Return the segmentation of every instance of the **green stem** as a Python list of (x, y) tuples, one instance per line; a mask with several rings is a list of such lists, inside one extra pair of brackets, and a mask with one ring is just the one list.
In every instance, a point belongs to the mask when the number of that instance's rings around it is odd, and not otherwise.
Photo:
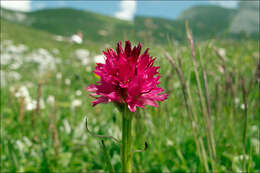
[(124, 113), (124, 114), (122, 117), (122, 145), (121, 154), (122, 168), (122, 172), (127, 173), (131, 173), (132, 169), (132, 133), (132, 115), (126, 106)]

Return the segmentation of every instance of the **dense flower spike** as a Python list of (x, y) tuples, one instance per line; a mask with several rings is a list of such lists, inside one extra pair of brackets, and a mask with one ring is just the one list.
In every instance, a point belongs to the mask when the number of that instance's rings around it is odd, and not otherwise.
[(160, 77), (158, 71), (159, 67), (154, 65), (155, 58), (148, 55), (148, 47), (142, 55), (141, 52), (142, 43), (140, 43), (132, 49), (130, 41), (125, 41), (125, 49), (122, 48), (121, 42), (118, 43), (117, 47), (116, 52), (112, 49), (107, 49), (107, 51), (104, 51), (105, 59), (105, 64), (99, 63), (98, 62), (94, 72), (96, 75), (100, 76), (100, 81), (97, 81), (98, 85), (93, 84), (87, 87), (87, 91), (94, 92), (90, 95), (97, 99), (93, 102), (93, 106), (94, 106), (100, 103), (113, 102), (117, 102), (122, 104), (126, 103), (131, 112), (135, 112), (137, 107), (144, 108), (145, 105), (158, 106), (156, 102), (165, 100), (168, 95), (166, 94), (159, 94), (164, 91), (162, 88), (157, 87)]

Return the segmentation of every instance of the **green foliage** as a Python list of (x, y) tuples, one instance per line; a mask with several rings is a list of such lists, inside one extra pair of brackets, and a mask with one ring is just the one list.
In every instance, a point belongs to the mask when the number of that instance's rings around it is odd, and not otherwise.
[[(45, 31), (50, 33), (69, 37), (79, 31), (83, 33), (86, 42), (102, 43), (110, 41), (110, 43), (118, 40), (127, 39), (137, 41), (144, 41), (156, 44), (167, 44), (169, 39), (184, 42), (186, 33), (185, 30), (185, 21), (188, 20), (196, 39), (205, 40), (218, 37), (221, 38), (227, 38), (246, 39), (251, 38), (258, 39), (259, 33), (257, 32), (258, 24), (247, 21), (255, 21), (257, 18), (253, 10), (254, 14), (249, 17), (240, 17), (241, 10), (228, 9), (216, 6), (195, 6), (183, 12), (177, 20), (172, 20), (153, 17), (145, 17), (137, 16), (132, 22), (120, 20), (115, 18), (90, 12), (67, 8), (53, 9), (48, 9), (25, 13), (11, 11), (9, 10), (1, 9), (1, 16), (6, 19), (17, 23)], [(238, 24), (244, 24), (241, 30), (235, 31)], [(250, 27), (252, 29), (247, 30), (246, 26)], [(252, 10), (250, 11), (245, 14), (251, 14)]]

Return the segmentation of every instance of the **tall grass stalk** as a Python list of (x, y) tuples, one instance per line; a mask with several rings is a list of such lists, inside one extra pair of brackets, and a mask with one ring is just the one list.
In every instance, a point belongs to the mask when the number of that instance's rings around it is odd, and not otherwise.
[[(202, 157), (203, 163), (206, 170), (208, 172), (209, 170), (207, 162), (207, 157), (205, 153), (205, 149), (204, 145), (202, 141), (198, 135), (197, 122), (196, 116), (194, 116), (194, 112), (193, 109), (190, 108), (190, 105), (188, 99), (188, 95), (187, 86), (184, 79), (183, 74), (181, 67), (177, 66), (177, 65), (173, 59), (169, 54), (165, 52), (164, 54), (171, 64), (172, 66), (176, 71), (181, 82), (182, 90), (184, 97), (185, 104), (187, 113), (191, 123), (192, 128), (193, 128), (192, 132), (193, 136), (198, 152), (199, 157)], [(178, 58), (179, 62), (179, 64), (181, 64), (181, 60), (182, 59)]]
[[(200, 82), (199, 74), (198, 69), (198, 63), (197, 63), (195, 51), (194, 46), (194, 42), (188, 26), (188, 22), (186, 22), (187, 37), (188, 37), (190, 44), (191, 51), (192, 55), (192, 59), (195, 75), (197, 86), (200, 102), (202, 112), (206, 122), (207, 133), (207, 138), (209, 145), (209, 149), (210, 155), (216, 158), (216, 154), (214, 137), (213, 133), (212, 124), (210, 120), (209, 116), (206, 110), (206, 107), (204, 99), (202, 92), (202, 88)], [(213, 165), (213, 159), (211, 159)]]
[(210, 105), (211, 105), (209, 91), (208, 83), (207, 70), (207, 65), (205, 69), (204, 68), (202, 64), (201, 65), (203, 77), (203, 80), (205, 88), (205, 92), (207, 107), (209, 118), (212, 119), (212, 113)]
[(50, 128), (53, 144), (54, 149), (55, 153), (54, 158), (54, 162), (56, 163), (58, 157), (59, 151), (59, 144), (60, 144), (59, 140), (59, 136), (57, 128), (56, 110), (56, 106), (55, 105), (56, 104), (52, 105), (52, 111), (50, 115), (50, 120), (51, 120), (50, 124)]
[(245, 172), (246, 170), (246, 156), (247, 150), (246, 152), (247, 142), (246, 140), (247, 136), (247, 130), (248, 118), (247, 113), (248, 109), (247, 98), (247, 93), (245, 85), (244, 77), (242, 75), (241, 79), (242, 91), (243, 97), (244, 107), (245, 105), (244, 114), (244, 125), (243, 140), (244, 151), (243, 166)]
[(25, 113), (25, 98), (23, 97), (21, 97), (20, 101), (19, 99), (20, 103), (20, 108), (18, 121), (21, 123), (23, 122)]
[(40, 101), (42, 89), (42, 84), (44, 84), (40, 81), (38, 84), (37, 93), (37, 101), (36, 112), (39, 117), (40, 115)]
[(223, 68), (223, 71), (225, 79), (225, 93), (226, 91), (225, 95), (228, 95), (228, 90), (230, 90), (230, 93), (233, 99), (234, 96), (232, 76), (231, 76), (232, 74), (227, 70), (226, 65), (226, 61), (227, 63), (226, 57), (223, 56), (215, 46), (214, 49), (220, 61), (220, 67)]
[(103, 148), (104, 156), (106, 161), (107, 169), (108, 169), (110, 173), (115, 173), (115, 171), (111, 163), (111, 160), (105, 144), (104, 140), (101, 140), (102, 150)]
[[(209, 172), (208, 163), (208, 158), (205, 148), (201, 135), (198, 133), (200, 133), (198, 128), (196, 128), (198, 135), (199, 142), (201, 149), (202, 159), (205, 166), (206, 172)], [(193, 114), (192, 114), (196, 123), (197, 121), (198, 123), (196, 115), (194, 114), (195, 110), (192, 97), (190, 91), (189, 87), (187, 87), (187, 94), (190, 101), (190, 105), (191, 111)], [(193, 124), (195, 125), (197, 124)], [(194, 126), (196, 127), (198, 126)]]

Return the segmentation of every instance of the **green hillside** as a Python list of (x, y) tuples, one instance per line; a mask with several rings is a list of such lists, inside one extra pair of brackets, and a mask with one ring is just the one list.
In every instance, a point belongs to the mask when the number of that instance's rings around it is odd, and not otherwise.
[(194, 35), (195, 35), (200, 38), (206, 39), (212, 37), (221, 36), (225, 35), (228, 31), (229, 30), (229, 26), (233, 18), (237, 11), (232, 9), (228, 9), (216, 6), (195, 6), (183, 12), (179, 18), (180, 21), (186, 20), (190, 21), (190, 25), (188, 25), (192, 28)]
[(258, 34), (255, 23), (250, 22), (250, 32), (246, 35), (243, 34), (243, 30), (236, 31), (234, 36), (233, 28), (238, 24), (235, 23), (245, 23), (247, 28), (246, 20), (248, 20), (240, 14), (241, 13), (240, 9), (236, 10), (228, 9), (216, 6), (195, 6), (183, 12), (177, 20), (173, 20), (151, 17), (136, 16), (134, 21), (131, 22), (122, 20), (116, 18), (85, 11), (67, 8), (53, 9), (47, 9), (26, 13), (18, 12), (2, 9), (1, 12), (1, 17), (7, 20), (27, 26), (46, 31), (54, 34), (68, 37), (80, 31), (84, 34), (84, 40), (91, 42), (96, 42), (109, 43), (118, 40), (127, 39), (137, 41), (146, 41), (157, 44), (167, 43), (171, 39), (179, 41), (184, 41), (185, 35), (185, 21), (188, 20), (191, 28), (197, 40), (205, 40), (218, 37), (223, 38), (227, 38), (231, 36), (238, 38), (252, 37), (252, 35), (257, 39)]

